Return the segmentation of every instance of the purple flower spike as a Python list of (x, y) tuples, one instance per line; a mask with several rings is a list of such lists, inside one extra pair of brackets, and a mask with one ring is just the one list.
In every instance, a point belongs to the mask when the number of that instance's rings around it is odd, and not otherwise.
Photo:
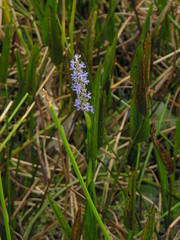
[(82, 69), (86, 68), (85, 64), (81, 61), (80, 63), (79, 59), (81, 56), (77, 54), (75, 54), (74, 57), (75, 58), (71, 60), (70, 65), (70, 70), (72, 70), (73, 71), (71, 75), (72, 81), (72, 89), (77, 95), (77, 99), (76, 97), (74, 106), (78, 109), (76, 110), (80, 110), (88, 112), (94, 112), (93, 106), (90, 105), (88, 101), (91, 99), (91, 93), (89, 92), (87, 92), (86, 86), (89, 82), (88, 78), (87, 80), (88, 74), (88, 73)]

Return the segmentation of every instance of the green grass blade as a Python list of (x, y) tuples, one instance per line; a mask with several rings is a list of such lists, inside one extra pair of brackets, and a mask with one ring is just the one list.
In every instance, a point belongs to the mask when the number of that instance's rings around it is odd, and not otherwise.
[(176, 123), (176, 130), (175, 139), (174, 154), (174, 159), (178, 158), (177, 157), (177, 155), (180, 151), (180, 110), (179, 113), (178, 119)]
[(31, 57), (30, 57), (28, 65), (26, 70), (25, 77), (25, 84), (24, 89), (25, 89), (24, 91), (29, 93), (31, 95), (35, 95), (36, 87), (36, 71), (37, 63), (39, 56), (39, 49), (38, 45), (35, 45), (32, 50)]
[[(28, 96), (30, 94), (26, 93), (25, 95), (21, 100), (17, 106), (12, 113), (8, 119), (7, 123), (9, 124), (13, 118), (20, 108), (21, 106), (24, 102)], [(1, 128), (0, 133), (1, 136), (3, 132), (6, 128), (6, 125), (5, 125)]]
[[(163, 23), (165, 23), (164, 21), (166, 17), (168, 10), (172, 2), (172, 0), (170, 0), (169, 2), (168, 0), (167, 6), (166, 4), (160, 14), (158, 19), (156, 25), (153, 35), (152, 41), (153, 47), (154, 48), (157, 42), (157, 40), (160, 34), (161, 30), (163, 26), (167, 28), (166, 29), (165, 33), (166, 35), (168, 30), (169, 32), (169, 26), (166, 26), (167, 22), (166, 20), (166, 24)], [(159, 43), (160, 45), (160, 42)]]
[(131, 71), (131, 78), (133, 82), (132, 97), (131, 104), (130, 127), (131, 137), (134, 137), (141, 124), (142, 126), (136, 139), (137, 142), (141, 142), (147, 140), (149, 136), (150, 130), (149, 120), (148, 99), (147, 90), (149, 82), (150, 74), (151, 52), (151, 36), (149, 31), (150, 21), (150, 17), (152, 13), (152, 4), (149, 9), (143, 29), (141, 36), (140, 35), (139, 45), (136, 51), (134, 59), (132, 64)]
[(49, 53), (52, 60), (55, 65), (57, 66), (62, 62), (63, 58), (63, 53), (62, 38), (62, 34), (61, 29), (59, 26), (56, 15), (55, 11), (50, 7), (48, 13), (48, 39)]
[(149, 216), (145, 225), (144, 230), (142, 235), (141, 240), (152, 240), (153, 238), (154, 227), (155, 219), (155, 205), (153, 205), (152, 208), (151, 212)]
[(50, 100), (46, 92), (44, 91), (45, 96), (48, 101), (50, 111), (53, 119), (59, 132), (65, 147), (69, 157), (71, 161), (71, 163), (78, 178), (85, 195), (90, 207), (93, 212), (94, 215), (106, 238), (106, 239), (110, 240), (110, 237), (103, 223), (93, 202), (85, 184), (80, 171), (77, 164), (66, 137), (63, 129), (58, 118)]
[(0, 83), (6, 83), (8, 74), (9, 57), (10, 48), (11, 38), (11, 22), (6, 30), (6, 32), (3, 44), (0, 60), (0, 67), (1, 71), (0, 78)]
[(89, 155), (91, 159), (92, 157), (93, 161), (95, 161), (97, 157), (98, 145), (98, 138), (99, 116), (100, 102), (100, 98), (101, 80), (101, 75), (102, 63), (100, 62), (97, 73), (96, 74), (93, 87), (92, 102), (92, 103), (94, 107), (93, 121), (92, 128), (92, 138), (91, 145), (89, 149), (90, 150)]
[(116, 48), (117, 40), (117, 34), (114, 38), (114, 40), (111, 49), (109, 48), (108, 47), (107, 52), (105, 58), (105, 62), (103, 70), (102, 81), (101, 91), (100, 96), (100, 105), (101, 107), (99, 112), (99, 116), (98, 137), (99, 135), (98, 141), (98, 145), (101, 145), (104, 135), (105, 121), (107, 109), (110, 105), (111, 101), (111, 89), (110, 87), (111, 77), (114, 65), (114, 60)]
[(69, 32), (70, 38), (70, 45), (71, 53), (71, 57), (73, 57), (74, 53), (74, 32), (73, 34), (74, 26), (74, 22), (75, 16), (76, 6), (77, 0), (73, 0), (72, 4), (72, 8), (70, 22)]
[(76, 215), (72, 229), (72, 236), (71, 240), (79, 240), (80, 238), (81, 230), (80, 232), (81, 228), (81, 208), (79, 207), (77, 212)]
[(17, 72), (17, 77), (18, 75), (17, 79), (20, 87), (21, 87), (23, 82), (24, 76), (24, 71), (22, 63), (21, 58), (19, 51), (18, 50), (16, 54), (16, 58)]
[(32, 109), (35, 103), (32, 103), (30, 107), (28, 108), (26, 112), (23, 116), (15, 125), (11, 131), (5, 139), (0, 146), (0, 154), (1, 152), (5, 146), (6, 144), (11, 138), (16, 131), (20, 126), (27, 116)]
[(84, 48), (86, 56), (86, 58), (89, 64), (89, 66), (92, 66), (93, 54), (94, 43), (95, 35), (95, 28), (97, 16), (97, 9), (95, 10), (93, 9), (90, 15), (88, 22), (88, 26), (86, 35), (84, 43)]
[[(89, 138), (92, 140), (88, 141), (88, 158), (87, 181), (87, 186), (92, 199), (96, 207), (97, 204), (96, 193), (95, 191), (94, 176), (96, 169), (97, 156), (98, 146), (98, 129), (99, 109), (100, 94), (101, 80), (101, 69), (102, 65), (100, 62), (95, 78), (93, 88), (92, 100), (92, 104), (94, 108), (94, 113), (92, 116), (93, 121), (92, 122), (91, 130), (88, 131), (91, 136), (87, 138)], [(86, 219), (85, 232), (85, 239), (98, 239), (97, 234), (96, 220), (94, 215), (88, 203), (86, 203), (85, 215)], [(86, 113), (85, 112), (85, 116), (90, 116)], [(87, 127), (88, 129), (88, 124)]]
[(3, 190), (2, 181), (1, 174), (1, 170), (0, 173), (0, 199), (3, 215), (5, 228), (6, 232), (7, 240), (11, 240), (11, 236), (10, 231), (8, 218), (7, 211), (5, 203), (4, 195)]
[(136, 193), (136, 178), (135, 171), (133, 171), (131, 176), (129, 180), (128, 189), (126, 196), (125, 205), (124, 220), (124, 224), (127, 229), (133, 231), (135, 226), (135, 211)]
[(47, 196), (47, 197), (52, 210), (53, 210), (53, 212), (57, 220), (62, 231), (68, 240), (71, 240), (72, 230), (64, 216), (61, 210), (54, 200), (53, 199), (49, 193)]

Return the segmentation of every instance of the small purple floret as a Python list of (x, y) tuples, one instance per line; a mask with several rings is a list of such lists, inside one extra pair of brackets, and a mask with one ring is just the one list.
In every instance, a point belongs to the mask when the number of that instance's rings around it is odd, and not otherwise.
[(91, 93), (89, 92), (87, 92), (86, 86), (89, 82), (88, 78), (87, 80), (88, 74), (87, 72), (83, 70), (87, 66), (81, 61), (80, 63), (79, 59), (81, 56), (77, 54), (75, 54), (74, 57), (75, 58), (71, 60), (70, 65), (70, 70), (74, 71), (73, 72), (71, 75), (72, 81), (73, 81), (72, 85), (72, 89), (77, 95), (77, 99), (76, 97), (74, 106), (78, 109), (76, 110), (80, 110), (88, 112), (94, 112), (94, 110), (93, 106), (90, 105), (88, 101), (91, 99)]

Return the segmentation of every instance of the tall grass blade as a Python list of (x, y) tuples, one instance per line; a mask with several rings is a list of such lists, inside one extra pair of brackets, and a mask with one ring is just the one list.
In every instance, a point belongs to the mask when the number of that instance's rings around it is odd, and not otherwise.
[(126, 193), (125, 206), (124, 219), (124, 223), (125, 227), (129, 230), (134, 230), (135, 224), (135, 210), (136, 192), (136, 178), (135, 171), (133, 171), (129, 181), (127, 195)]
[(0, 60), (0, 67), (1, 71), (0, 78), (0, 83), (6, 83), (7, 79), (8, 71), (9, 55), (10, 50), (11, 38), (11, 23), (7, 26), (6, 32), (3, 44)]
[(81, 231), (80, 232), (81, 228), (81, 207), (79, 207), (77, 212), (76, 215), (72, 229), (72, 235), (71, 240), (78, 240), (80, 239), (80, 235)]
[(97, 9), (93, 9), (90, 15), (88, 22), (88, 26), (86, 35), (84, 44), (84, 48), (86, 56), (86, 58), (89, 64), (89, 66), (92, 66), (93, 54), (94, 43), (95, 35), (95, 28), (97, 16)]
[(56, 14), (52, 8), (50, 6), (48, 13), (48, 41), (49, 53), (52, 60), (55, 65), (57, 66), (62, 62), (63, 58), (62, 38), (62, 33), (57, 20), (56, 15)]
[(175, 140), (174, 155), (174, 159), (178, 158), (177, 157), (177, 155), (180, 151), (180, 111), (179, 109), (179, 114), (178, 119), (176, 123), (176, 129)]
[(47, 196), (47, 197), (52, 210), (53, 210), (53, 212), (57, 220), (62, 231), (68, 240), (71, 240), (72, 230), (64, 216), (61, 210), (54, 200), (53, 199), (49, 193)]
[[(168, 18), (166, 18), (167, 13), (170, 6), (171, 6), (172, 0), (168, 0), (170, 1), (167, 1), (167, 5), (164, 5), (164, 8), (161, 10), (162, 5), (160, 3), (161, 7), (159, 7), (159, 11), (161, 11), (161, 12), (157, 21), (155, 29), (153, 35), (152, 40), (153, 48), (155, 47), (159, 36), (160, 36), (161, 31), (164, 25), (164, 34), (167, 35), (167, 33), (168, 33), (170, 29), (169, 28), (169, 24), (167, 24), (168, 22)], [(159, 45), (160, 45), (161, 39), (160, 37)], [(166, 22), (163, 21), (166, 19)]]
[[(98, 130), (99, 110), (100, 97), (101, 77), (101, 69), (102, 65), (100, 61), (100, 63), (95, 78), (93, 88), (92, 100), (92, 104), (94, 108), (94, 113), (92, 116), (92, 121), (90, 141), (88, 141), (88, 156), (89, 162), (88, 160), (87, 179), (87, 186), (90, 194), (95, 205), (96, 206), (97, 204), (95, 188), (94, 181), (94, 176), (96, 169), (97, 154), (98, 148)], [(97, 233), (96, 220), (94, 215), (88, 203), (86, 203), (86, 211), (85, 209), (86, 215), (85, 213), (86, 218), (85, 235), (85, 239), (97, 239)], [(87, 113), (85, 113), (86, 117)]]
[(159, 155), (167, 171), (170, 175), (174, 172), (174, 163), (169, 153), (155, 136), (153, 132), (152, 137), (153, 135), (153, 141)]
[(131, 103), (130, 128), (131, 136), (133, 138), (136, 134), (138, 128), (142, 125), (136, 138), (136, 142), (141, 142), (147, 140), (149, 136), (150, 130), (149, 117), (148, 102), (148, 98), (147, 91), (149, 82), (150, 74), (151, 52), (151, 35), (149, 31), (150, 21), (150, 17), (152, 13), (152, 5), (151, 5), (148, 12), (142, 33), (140, 38), (139, 45), (136, 51), (131, 70), (131, 78), (133, 82), (132, 96)]
[(151, 212), (149, 216), (145, 225), (141, 239), (142, 240), (152, 240), (153, 238), (154, 227), (155, 219), (155, 205), (153, 204)]
[(69, 157), (71, 161), (71, 163), (78, 178), (85, 195), (91, 209), (98, 223), (106, 238), (106, 239), (110, 240), (110, 237), (102, 221), (94, 204), (86, 186), (83, 179), (80, 171), (77, 164), (73, 154), (70, 147), (67, 139), (63, 129), (58, 118), (50, 100), (48, 95), (46, 91), (44, 89), (44, 95), (46, 98), (48, 102), (50, 111), (53, 119), (59, 132), (65, 147)]
[(112, 49), (108, 48), (105, 58), (105, 62), (103, 70), (102, 81), (101, 91), (100, 98), (100, 105), (101, 107), (99, 113), (99, 119), (98, 134), (99, 138), (98, 139), (99, 143), (97, 144), (101, 145), (104, 135), (105, 121), (107, 109), (110, 105), (111, 101), (111, 87), (110, 89), (111, 75), (113, 70), (114, 64), (114, 58), (116, 49), (117, 39), (117, 34), (114, 38), (113, 43), (111, 48)]
[(24, 74), (25, 76), (24, 71), (22, 63), (21, 58), (19, 51), (18, 50), (16, 54), (16, 58), (17, 72), (17, 79), (20, 87), (22, 87), (24, 76)]
[(27, 67), (25, 75), (25, 85), (24, 87), (26, 93), (27, 91), (30, 95), (34, 96), (35, 94), (37, 82), (36, 84), (36, 69), (39, 56), (39, 49), (38, 45), (34, 45), (33, 49), (32, 50), (31, 56), (29, 60), (28, 66)]
[(94, 107), (93, 121), (92, 126), (92, 138), (89, 154), (90, 158), (92, 158), (94, 162), (97, 158), (98, 144), (99, 134), (98, 136), (99, 120), (100, 102), (101, 84), (101, 75), (102, 63), (100, 62), (97, 73), (96, 74), (94, 81), (92, 97), (92, 103)]
[(6, 206), (5, 204), (4, 193), (2, 184), (1, 171), (0, 172), (0, 199), (3, 215), (5, 228), (6, 232), (7, 240), (11, 240), (11, 235), (10, 231), (8, 218)]

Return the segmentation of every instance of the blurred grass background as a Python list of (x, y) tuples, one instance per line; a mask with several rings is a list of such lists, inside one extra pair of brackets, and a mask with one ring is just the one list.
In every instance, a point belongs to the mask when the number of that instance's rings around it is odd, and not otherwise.
[[(123, 239), (180, 239), (180, 180), (179, 176), (180, 158), (180, 36), (180, 6), (179, 1), (156, 0), (152, 2), (147, 0), (138, 1), (114, 0), (65, 0), (36, 0), (0, 0), (0, 159), (0, 239), (70, 239)], [(86, 64), (89, 82), (88, 89), (92, 94), (91, 103), (96, 111), (93, 115), (75, 110), (74, 101), (76, 96), (72, 92), (70, 62), (76, 52)], [(63, 137), (59, 125), (63, 127), (67, 141)], [(50, 102), (44, 97), (43, 88), (47, 92)]]

